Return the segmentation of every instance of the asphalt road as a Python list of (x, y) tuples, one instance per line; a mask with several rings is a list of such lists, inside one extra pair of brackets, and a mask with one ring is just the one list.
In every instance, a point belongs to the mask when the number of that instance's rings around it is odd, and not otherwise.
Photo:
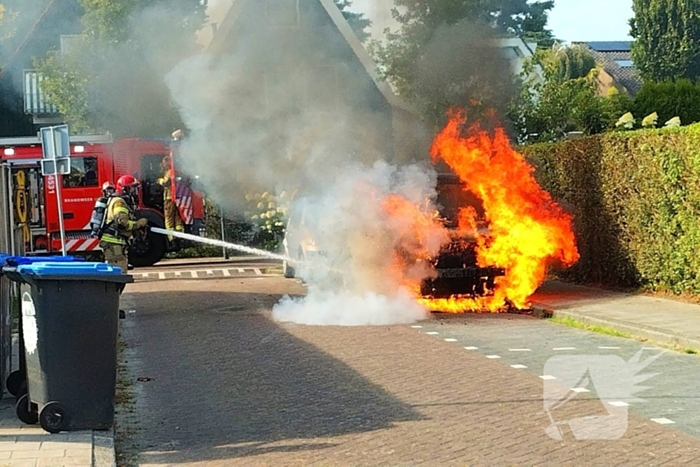
[[(554, 356), (582, 357), (618, 356), (622, 369), (643, 345), (519, 316), (474, 316), (437, 319), (411, 325), (371, 327), (319, 327), (275, 323), (269, 311), (283, 294), (304, 294), (299, 283), (276, 277), (234, 277), (221, 279), (148, 281), (129, 285), (122, 300), (131, 311), (121, 327), (126, 346), (122, 379), (129, 388), (117, 415), (120, 465), (662, 465), (698, 465), (700, 458), (698, 397), (693, 393), (700, 366), (697, 356), (666, 352), (640, 373), (660, 373), (639, 384), (651, 388), (636, 395), (646, 400), (638, 403), (618, 392), (613, 395), (595, 368), (577, 396), (554, 413), (555, 421), (606, 417), (599, 395), (613, 405), (612, 413), (625, 415), (619, 439), (601, 441), (576, 439), (574, 430), (562, 428), (562, 440), (546, 435), (553, 418), (544, 409), (543, 389), (567, 384), (562, 375), (543, 373), (563, 368), (549, 361)], [(643, 350), (642, 360), (660, 352), (659, 348)]]

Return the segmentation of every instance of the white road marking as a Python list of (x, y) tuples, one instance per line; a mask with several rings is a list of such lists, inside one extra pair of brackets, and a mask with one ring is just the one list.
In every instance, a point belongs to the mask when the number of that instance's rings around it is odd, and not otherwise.
[(468, 346), (466, 347), (464, 347), (464, 349), (469, 350), (478, 350), (478, 347)]
[(243, 274), (245, 272), (243, 268), (236, 268), (239, 273)]
[(566, 350), (575, 350), (575, 347), (557, 347), (552, 349), (555, 351)]
[(509, 349), (509, 351), (514, 352), (528, 352), (532, 350), (530, 349)]
[(610, 346), (600, 346), (597, 348), (605, 350), (616, 350), (620, 349), (620, 347)]
[(256, 275), (263, 275), (260, 269), (256, 268), (254, 268), (254, 271)]
[(578, 393), (582, 393), (589, 392), (591, 391), (585, 388), (571, 388), (571, 391)]
[(212, 270), (206, 270), (207, 275), (214, 275), (214, 271)]
[(650, 420), (660, 424), (675, 424), (675, 422), (669, 419), (665, 418), (653, 418)]
[(418, 325), (412, 325), (411, 328), (418, 329), (420, 329), (424, 326)]
[(192, 276), (193, 278), (197, 278), (199, 277), (198, 272), (199, 271), (191, 271)]
[(181, 277), (181, 272), (177, 271), (175, 273), (176, 278), (177, 277)]
[(161, 280), (165, 279), (165, 274), (164, 272), (160, 272), (158, 275)]
[(457, 342), (457, 339), (451, 338), (445, 338), (444, 340), (447, 342)]
[(522, 369), (527, 368), (527, 366), (520, 364), (517, 364), (513, 365), (509, 365), (513, 368), (518, 369)]
[(540, 379), (547, 380), (552, 380), (556, 379), (556, 377), (549, 375), (543, 375), (538, 377), (542, 378)]
[(500, 359), (501, 357), (497, 355), (488, 355), (490, 356), (486, 356), (486, 358), (493, 359)]
[(223, 275), (226, 277), (230, 277), (231, 275), (230, 271), (227, 269), (223, 269)]
[(440, 333), (436, 332), (428, 332), (425, 334), (432, 335), (437, 335)]
[(609, 405), (617, 407), (624, 407), (629, 406), (629, 404), (625, 402), (621, 401), (615, 401), (607, 403), (609, 404)]

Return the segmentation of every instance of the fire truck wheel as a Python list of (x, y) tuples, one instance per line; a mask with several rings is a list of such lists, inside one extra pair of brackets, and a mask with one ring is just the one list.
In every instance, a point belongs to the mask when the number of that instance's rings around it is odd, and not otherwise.
[(154, 265), (162, 259), (165, 255), (167, 247), (167, 238), (162, 235), (157, 235), (151, 234), (144, 238), (140, 238), (134, 241), (129, 251), (129, 264), (135, 267), (146, 267)]

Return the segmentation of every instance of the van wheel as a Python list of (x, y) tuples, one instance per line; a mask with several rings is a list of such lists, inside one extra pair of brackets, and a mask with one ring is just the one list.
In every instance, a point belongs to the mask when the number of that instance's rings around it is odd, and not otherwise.
[(147, 267), (155, 264), (162, 260), (165, 255), (167, 247), (167, 237), (162, 235), (149, 232), (143, 237), (135, 238), (130, 248), (128, 257), (129, 263), (135, 267)]
[(288, 262), (284, 260), (283, 265), (283, 269), (284, 277), (289, 279), (293, 279), (295, 276), (295, 271), (293, 267), (289, 266)]

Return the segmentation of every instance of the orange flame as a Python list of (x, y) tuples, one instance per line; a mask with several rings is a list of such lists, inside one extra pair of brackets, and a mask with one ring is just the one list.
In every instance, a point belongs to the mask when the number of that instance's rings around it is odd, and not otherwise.
[(479, 267), (492, 266), (505, 268), (507, 276), (497, 278), (493, 295), (476, 299), (418, 299), (421, 303), (435, 311), (458, 312), (483, 310), (499, 311), (507, 300), (520, 309), (529, 307), (528, 299), (544, 281), (548, 265), (559, 261), (563, 266), (573, 265), (579, 258), (572, 226), (572, 219), (538, 184), (533, 175), (534, 170), (520, 153), (513, 150), (503, 129), (499, 127), (492, 136), (475, 124), (468, 129), (467, 136), (462, 136), (460, 129), (467, 122), (463, 112), (453, 112), (449, 122), (433, 143), (431, 154), (434, 162), (443, 159), (459, 177), (467, 189), (475, 194), (481, 199), (489, 229), (488, 237), (476, 230), (476, 211), (465, 206), (459, 213), (459, 230), (476, 232)]

